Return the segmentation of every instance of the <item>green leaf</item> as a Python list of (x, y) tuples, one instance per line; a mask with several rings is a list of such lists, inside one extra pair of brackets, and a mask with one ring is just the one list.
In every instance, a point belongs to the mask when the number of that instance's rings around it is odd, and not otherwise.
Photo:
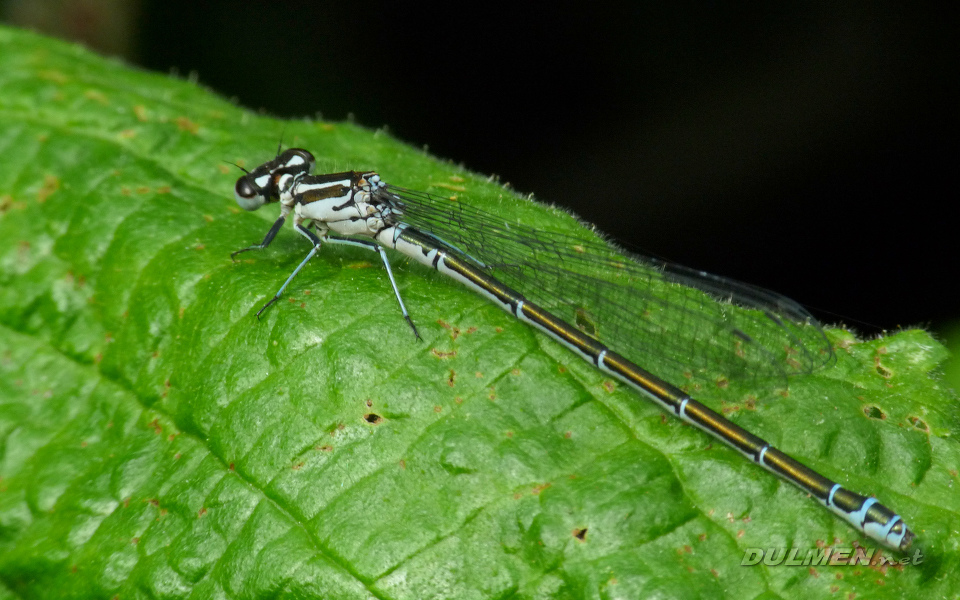
[(315, 152), (319, 171), (376, 167), (388, 182), (459, 197), (538, 226), (577, 228), (570, 216), (523, 199), (479, 175), (354, 124), (276, 120), (239, 108), (194, 84), (129, 68), (70, 45), (15, 30), (0, 31), (0, 597), (98, 597), (549, 598), (954, 597), (958, 596), (958, 402), (934, 375), (946, 352), (922, 330), (866, 341), (832, 329), (838, 365), (792, 380), (789, 393), (703, 386), (696, 395), (797, 458), (854, 490), (874, 494), (901, 513), (918, 534), (919, 563), (896, 567), (740, 565), (747, 548), (851, 547), (861, 536), (792, 487), (620, 386), (559, 345), (433, 271), (397, 259), (396, 278), (425, 339), (418, 344), (400, 317), (381, 265), (361, 249), (325, 248), (260, 323), (253, 316), (309, 249), (287, 229), (268, 250), (232, 263), (229, 252), (260, 240), (276, 214), (243, 213), (231, 198), (238, 171), (224, 161), (250, 166), (272, 157), (279, 140)]

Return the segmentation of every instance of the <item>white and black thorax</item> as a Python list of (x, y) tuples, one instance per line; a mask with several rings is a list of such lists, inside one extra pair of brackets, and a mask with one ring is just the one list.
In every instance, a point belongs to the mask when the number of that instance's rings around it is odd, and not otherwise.
[(340, 173), (299, 177), (290, 187), (288, 193), (281, 194), (281, 203), (289, 206), (295, 214), (296, 224), (311, 221), (319, 227), (346, 236), (354, 235), (374, 237), (383, 230), (396, 224), (398, 215), (389, 201), (389, 195), (385, 190), (385, 186), (377, 173), (349, 171)]

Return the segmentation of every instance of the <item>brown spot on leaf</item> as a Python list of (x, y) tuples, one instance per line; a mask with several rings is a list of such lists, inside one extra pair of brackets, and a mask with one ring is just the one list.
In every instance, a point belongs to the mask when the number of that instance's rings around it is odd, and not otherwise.
[(59, 71), (50, 69), (39, 71), (37, 74), (38, 78), (58, 84), (64, 84), (69, 80), (66, 75)]
[(543, 491), (550, 487), (551, 487), (552, 483), (545, 483), (534, 486), (531, 493), (534, 495), (539, 495)]
[(89, 99), (99, 103), (103, 105), (107, 105), (109, 101), (106, 95), (102, 91), (91, 89), (89, 89), (84, 92), (84, 96)]
[(44, 178), (44, 182), (37, 194), (37, 200), (39, 203), (43, 203), (54, 193), (60, 188), (60, 179), (52, 175), (46, 175)]
[[(442, 188), (451, 191), (458, 192), (462, 192), (466, 191), (466, 187), (451, 184), (443, 183), (433, 183), (430, 187)], [(454, 197), (450, 199), (456, 199), (455, 195)]]
[(174, 120), (179, 130), (195, 135), (198, 131), (199, 125), (195, 123), (186, 117), (178, 117)]

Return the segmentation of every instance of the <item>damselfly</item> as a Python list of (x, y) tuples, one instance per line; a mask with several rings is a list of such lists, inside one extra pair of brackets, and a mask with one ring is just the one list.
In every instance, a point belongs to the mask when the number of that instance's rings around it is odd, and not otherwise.
[[(867, 536), (891, 548), (906, 551), (915, 536), (899, 516), (872, 497), (864, 497), (817, 473), (689, 396), (677, 385), (691, 377), (778, 377), (810, 371), (834, 359), (829, 343), (812, 317), (797, 303), (767, 290), (639, 256), (629, 256), (604, 242), (511, 222), (464, 203), (386, 184), (375, 172), (346, 172), (313, 176), (314, 156), (305, 149), (289, 149), (239, 178), (234, 196), (242, 208), (253, 211), (269, 203), (280, 202), (280, 215), (261, 243), (240, 250), (231, 255), (268, 246), (292, 212), (294, 229), (311, 243), (312, 249), (257, 316), (278, 299), (294, 277), (325, 243), (354, 245), (374, 251), (381, 257), (402, 313), (416, 336), (420, 337), (400, 295), (384, 248), (391, 248), (479, 292), (511, 314), (545, 332), (595, 366), (637, 390), (674, 415), (733, 447), (740, 453), (808, 493)], [(655, 353), (659, 364), (671, 364), (657, 377), (637, 365)]]

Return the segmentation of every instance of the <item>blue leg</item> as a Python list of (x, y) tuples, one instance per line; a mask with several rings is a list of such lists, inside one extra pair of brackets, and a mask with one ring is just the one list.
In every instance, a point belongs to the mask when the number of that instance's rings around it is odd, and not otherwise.
[(422, 340), (404, 304), (395, 281), (387, 255), (383, 248), (379, 245), (373, 242), (364, 240), (334, 236), (325, 236), (322, 240), (334, 244), (350, 245), (365, 248), (378, 253), (380, 256), (388, 274), (389, 279), (401, 309), (403, 316), (413, 330), (417, 340)]
[[(272, 299), (265, 304), (256, 314), (257, 318), (260, 319), (261, 314), (270, 306), (278, 300), (285, 289), (288, 285), (304, 266), (319, 250), (323, 240), (302, 226), (298, 224), (295, 229), (310, 240), (313, 244), (313, 248), (287, 279)], [(282, 224), (282, 218), (278, 222)]]

